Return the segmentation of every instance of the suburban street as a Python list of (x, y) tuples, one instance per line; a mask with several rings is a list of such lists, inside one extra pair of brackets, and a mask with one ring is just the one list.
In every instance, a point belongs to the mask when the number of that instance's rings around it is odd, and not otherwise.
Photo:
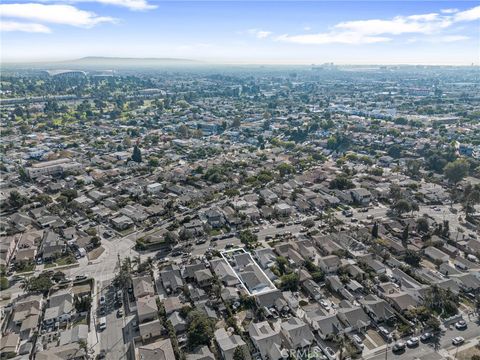
[[(465, 344), (460, 347), (461, 350), (464, 347), (468, 346), (469, 342), (476, 342), (480, 337), (478, 325), (478, 320), (473, 321), (467, 321), (468, 325), (467, 329), (463, 330), (458, 330), (453, 327), (450, 329), (446, 329), (441, 337), (438, 351), (435, 351), (433, 343), (429, 342), (425, 343), (420, 343), (417, 347), (411, 348), (407, 348), (404, 352), (394, 353), (391, 349), (394, 343), (388, 344), (388, 349), (385, 353), (385, 345), (374, 350), (374, 352), (364, 356), (364, 359), (373, 360), (395, 359), (402, 360), (412, 360), (416, 359), (429, 360), (439, 359), (440, 356), (444, 356), (448, 354), (453, 355), (455, 354), (456, 348), (452, 343), (452, 338), (459, 336), (462, 336), (465, 340)], [(408, 340), (408, 338), (403, 340)]]

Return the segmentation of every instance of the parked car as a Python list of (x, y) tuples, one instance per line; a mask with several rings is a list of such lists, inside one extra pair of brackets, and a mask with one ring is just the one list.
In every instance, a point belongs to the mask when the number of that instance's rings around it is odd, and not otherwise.
[(411, 337), (411, 338), (407, 340), (407, 346), (410, 347), (415, 347), (419, 345), (419, 338), (417, 337)]
[(102, 331), (106, 329), (106, 319), (107, 318), (103, 317), (99, 319), (99, 322), (98, 327), (100, 331)]
[(393, 352), (397, 352), (404, 351), (406, 348), (406, 343), (402, 341), (398, 341), (393, 345), (392, 350)]
[(99, 304), (102, 305), (104, 305), (106, 303), (106, 299), (105, 296), (102, 295), (99, 300)]
[(354, 341), (355, 345), (361, 349), (365, 348), (364, 347), (363, 341), (362, 340), (358, 335), (354, 334), (352, 337), (353, 341)]
[(420, 340), (423, 342), (426, 342), (430, 340), (433, 336), (433, 334), (429, 332), (427, 332), (425, 333), (420, 336)]
[(465, 339), (463, 337), (459, 336), (452, 339), (452, 344), (456, 346), (460, 346), (461, 345), (465, 342)]
[(455, 323), (455, 328), (458, 330), (463, 330), (467, 328), (467, 324), (465, 320), (460, 320)]
[(124, 312), (122, 308), (121, 308), (119, 309), (118, 309), (117, 313), (117, 317), (121, 318), (122, 316), (123, 318)]

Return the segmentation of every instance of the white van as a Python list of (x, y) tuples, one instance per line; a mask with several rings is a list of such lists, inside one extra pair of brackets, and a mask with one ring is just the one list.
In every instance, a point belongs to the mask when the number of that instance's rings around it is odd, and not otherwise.
[(99, 320), (99, 322), (98, 326), (100, 331), (102, 331), (106, 329), (106, 317), (102, 317)]

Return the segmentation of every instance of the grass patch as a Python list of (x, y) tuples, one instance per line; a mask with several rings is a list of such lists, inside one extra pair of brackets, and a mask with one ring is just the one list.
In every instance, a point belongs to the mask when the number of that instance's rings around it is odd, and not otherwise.
[(88, 325), (87, 320), (87, 318), (85, 317), (81, 317), (83, 318), (80, 318), (76, 320), (72, 323), (72, 327), (78, 325)]
[(57, 265), (54, 263), (48, 263), (44, 265), (44, 267), (45, 269), (54, 267)]
[(20, 273), (31, 272), (35, 270), (35, 264), (33, 263), (25, 263), (27, 264), (23, 264), (17, 268), (16, 273)]
[(75, 263), (75, 258), (71, 255), (69, 255), (58, 259), (55, 261), (58, 266), (62, 266), (71, 264)]

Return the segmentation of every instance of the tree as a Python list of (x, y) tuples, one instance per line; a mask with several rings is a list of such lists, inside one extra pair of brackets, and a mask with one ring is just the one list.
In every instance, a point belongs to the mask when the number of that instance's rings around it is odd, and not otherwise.
[(99, 247), (101, 243), (101, 239), (97, 236), (93, 236), (91, 240), (90, 241), (90, 242), (94, 248), (95, 248)]
[(61, 192), (61, 195), (65, 197), (67, 200), (69, 202), (76, 198), (78, 195), (76, 190), (74, 189), (66, 189)]
[(187, 333), (188, 343), (191, 348), (201, 345), (208, 345), (213, 337), (214, 325), (210, 319), (203, 313), (197, 310), (195, 310), (190, 312), (187, 318)]
[(246, 231), (241, 231), (239, 237), (241, 241), (243, 244), (248, 245), (257, 242), (257, 236), (254, 234), (249, 230), (244, 230)]
[(419, 175), (421, 166), (421, 162), (418, 160), (407, 160), (406, 165), (406, 169), (405, 173), (409, 176), (413, 178), (417, 178)]
[(354, 187), (354, 185), (351, 180), (346, 177), (345, 175), (340, 175), (330, 182), (329, 187), (332, 189), (336, 189), (343, 190), (350, 189)]
[(372, 237), (374, 238), (378, 238), (378, 236), (379, 226), (377, 222), (376, 221), (373, 225), (372, 230)]
[(409, 235), (409, 224), (408, 224), (404, 227), (402, 235), (402, 242), (403, 244), (407, 244)]
[(458, 313), (458, 304), (459, 302), (458, 297), (453, 294), (450, 289), (445, 290), (435, 284), (428, 288), (424, 297), (424, 305), (433, 312), (442, 316), (446, 317), (454, 315)]
[(389, 156), (393, 157), (394, 158), (398, 158), (402, 155), (401, 154), (402, 149), (400, 145), (396, 144), (395, 144), (391, 146), (390, 147), (387, 152)]
[(241, 121), (239, 117), (236, 117), (233, 121), (231, 127), (234, 128), (239, 128), (241, 125)]
[(10, 192), (8, 202), (11, 207), (16, 209), (21, 207), (27, 203), (28, 203), (28, 199), (24, 196), (19, 193), (18, 191), (14, 190)]
[(132, 160), (138, 163), (142, 162), (142, 156), (140, 148), (139, 149), (138, 145), (135, 145), (133, 151), (131, 159)]
[(455, 185), (459, 183), (464, 178), (468, 175), (469, 166), (468, 162), (464, 159), (458, 159), (454, 161), (447, 164), (444, 168), (444, 174), (447, 180)]
[(179, 126), (177, 130), (178, 136), (180, 138), (184, 138), (184, 139), (189, 137), (189, 132), (190, 134), (188, 127), (185, 125), (183, 124)]
[(170, 246), (176, 243), (177, 239), (177, 236), (173, 233), (171, 231), (167, 231), (164, 236), (164, 238), (165, 244), (170, 245)]
[(287, 269), (288, 261), (285, 257), (281, 256), (278, 256), (276, 259), (277, 268), (282, 275), (286, 273)]
[(9, 283), (8, 278), (4, 276), (0, 276), (0, 290), (4, 290), (8, 288), (9, 287)]
[(246, 360), (245, 354), (243, 348), (241, 346), (237, 346), (235, 349), (233, 356), (233, 360)]
[(295, 169), (291, 164), (283, 163), (277, 167), (277, 169), (281, 177), (284, 177), (291, 174), (295, 173)]
[(429, 225), (428, 221), (425, 217), (421, 217), (417, 219), (416, 223), (417, 231), (419, 232), (428, 233), (429, 229)]
[(49, 291), (53, 284), (49, 276), (45, 274), (41, 274), (37, 276), (39, 277), (31, 277), (25, 280), (23, 284), (22, 285), (23, 289), (27, 292), (41, 292), (45, 293)]
[(411, 211), (411, 206), (409, 202), (406, 200), (402, 199), (398, 201), (393, 205), (393, 210), (398, 214), (400, 215), (404, 213), (409, 213), (407, 212)]
[(88, 295), (86, 296), (81, 297), (75, 296), (74, 299), (74, 306), (77, 312), (81, 313), (82, 312), (89, 312), (91, 307), (92, 301), (92, 297)]
[(404, 261), (408, 264), (414, 267), (419, 267), (421, 259), (421, 255), (418, 253), (412, 250), (406, 250), (405, 256), (404, 257)]
[(286, 290), (295, 291), (298, 289), (299, 281), (299, 275), (293, 272), (292, 273), (284, 275), (280, 278), (281, 282), (281, 286), (282, 290)]

